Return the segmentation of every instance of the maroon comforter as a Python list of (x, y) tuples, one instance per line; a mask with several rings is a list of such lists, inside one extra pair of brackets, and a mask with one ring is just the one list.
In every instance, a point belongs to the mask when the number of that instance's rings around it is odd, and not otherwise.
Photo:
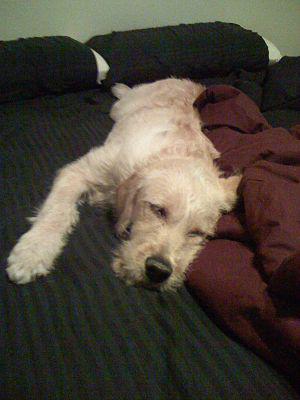
[(204, 123), (204, 131), (222, 155), (218, 163), (227, 175), (239, 170), (244, 174), (239, 189), (240, 200), (235, 210), (231, 213), (222, 217), (218, 226), (216, 238), (210, 242), (194, 263), (189, 274), (187, 284), (196, 295), (201, 303), (217, 320), (224, 328), (263, 357), (289, 374), (296, 381), (300, 382), (300, 126), (290, 131), (280, 128), (271, 128), (255, 104), (244, 94), (231, 86), (214, 86), (206, 90), (195, 102)]

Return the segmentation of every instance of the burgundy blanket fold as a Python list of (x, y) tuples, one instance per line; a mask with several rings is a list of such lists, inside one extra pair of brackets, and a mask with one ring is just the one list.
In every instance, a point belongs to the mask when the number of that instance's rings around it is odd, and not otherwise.
[(202, 305), (217, 319), (222, 326), (259, 354), (289, 374), (294, 380), (300, 382), (300, 130), (298, 126), (290, 131), (270, 126), (252, 100), (235, 88), (221, 85), (208, 88), (195, 102), (195, 106), (199, 111), (203, 124), (203, 130), (221, 153), (218, 163), (227, 176), (239, 170), (243, 175), (239, 190), (239, 203), (233, 212), (222, 217), (218, 226), (216, 238), (208, 243), (193, 264), (188, 275), (187, 284), (197, 296)]

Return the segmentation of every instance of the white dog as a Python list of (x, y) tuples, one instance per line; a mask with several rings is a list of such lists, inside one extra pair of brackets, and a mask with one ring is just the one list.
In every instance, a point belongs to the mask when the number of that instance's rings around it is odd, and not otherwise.
[(191, 81), (170, 78), (153, 83), (136, 86), (132, 89), (122, 84), (115, 85), (113, 92), (119, 100), (112, 107), (111, 116), (115, 123), (104, 145), (93, 149), (89, 153), (60, 170), (54, 182), (51, 192), (33, 221), (31, 229), (21, 237), (9, 256), (7, 272), (11, 280), (23, 285), (39, 276), (48, 274), (66, 242), (67, 237), (79, 219), (77, 205), (85, 193), (93, 204), (108, 204), (115, 207), (118, 217), (116, 229), (121, 241), (120, 246), (116, 250), (112, 267), (118, 276), (127, 283), (157, 289), (174, 289), (183, 282), (187, 268), (206, 241), (213, 234), (221, 213), (231, 210), (236, 199), (236, 190), (240, 179), (238, 175), (224, 180), (214, 161), (220, 154), (202, 132), (199, 114), (193, 107), (194, 101), (205, 88)]

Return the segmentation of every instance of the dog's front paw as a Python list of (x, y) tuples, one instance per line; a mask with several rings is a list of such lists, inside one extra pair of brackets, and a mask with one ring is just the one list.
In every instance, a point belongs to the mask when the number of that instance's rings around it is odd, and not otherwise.
[(42, 239), (30, 231), (22, 236), (12, 251), (8, 259), (8, 266), (6, 270), (10, 280), (18, 284), (25, 284), (34, 280), (38, 276), (46, 275), (50, 272), (55, 256), (52, 247), (48, 244), (41, 240)]

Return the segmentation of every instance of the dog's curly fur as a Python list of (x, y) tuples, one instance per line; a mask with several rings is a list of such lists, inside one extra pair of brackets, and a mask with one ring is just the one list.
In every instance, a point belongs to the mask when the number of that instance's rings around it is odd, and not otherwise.
[[(214, 161), (220, 155), (212, 144), (202, 132), (199, 114), (193, 107), (194, 101), (205, 88), (189, 80), (171, 78), (150, 84), (139, 85), (132, 89), (120, 83), (113, 88), (114, 95), (119, 99), (112, 107), (111, 116), (115, 123), (104, 145), (93, 149), (83, 157), (69, 164), (58, 173), (50, 193), (33, 222), (31, 229), (21, 237), (9, 256), (7, 272), (12, 281), (22, 284), (32, 281), (36, 276), (47, 275), (66, 242), (66, 238), (78, 220), (77, 204), (84, 194), (89, 194), (89, 201), (98, 205), (110, 204), (116, 209), (118, 217), (116, 229), (122, 240), (114, 255), (113, 268), (117, 275), (129, 284), (141, 285), (162, 289), (174, 289), (183, 282), (186, 270), (197, 253), (204, 245), (208, 237), (214, 234), (216, 224), (222, 212), (229, 211), (234, 205), (239, 176), (224, 179)], [(172, 272), (168, 278), (161, 282), (152, 282), (145, 272), (145, 262), (150, 257), (159, 257), (167, 262)]]

